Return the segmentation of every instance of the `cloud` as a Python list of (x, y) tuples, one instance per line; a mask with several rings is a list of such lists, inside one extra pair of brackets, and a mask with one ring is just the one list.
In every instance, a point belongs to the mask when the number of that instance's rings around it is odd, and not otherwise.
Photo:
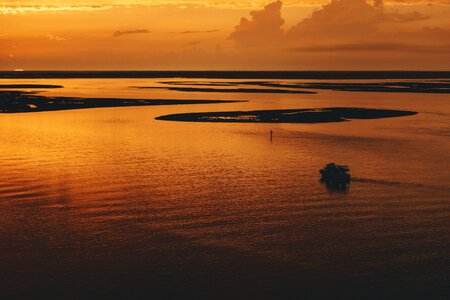
[(146, 29), (139, 29), (135, 30), (120, 31), (116, 31), (113, 33), (113, 37), (119, 37), (124, 35), (137, 34), (145, 34), (150, 33), (150, 31)]
[(401, 12), (397, 10), (390, 10), (385, 8), (382, 0), (374, 0), (372, 5), (363, 0), (332, 0), (331, 2), (311, 14), (311, 16), (302, 20), (285, 33), (281, 27), (285, 23), (280, 13), (283, 4), (280, 0), (266, 5), (262, 10), (250, 12), (251, 18), (242, 18), (239, 24), (231, 34), (229, 39), (233, 40), (240, 46), (269, 46), (273, 48), (288, 43), (292, 44), (299, 43), (352, 43), (359, 40), (365, 41), (375, 39), (382, 39), (385, 35), (382, 27), (390, 26), (387, 31), (395, 32), (401, 24), (425, 20), (430, 17), (417, 11)]
[(269, 43), (283, 38), (284, 32), (281, 27), (285, 22), (281, 15), (282, 1), (276, 1), (267, 5), (261, 10), (250, 12), (250, 19), (243, 17), (240, 22), (240, 24), (236, 26), (234, 31), (228, 38), (235, 41), (239, 44), (250, 46), (256, 46), (261, 43)]
[(47, 39), (57, 41), (65, 41), (71, 39), (69, 38), (63, 37), (52, 34), (48, 34), (46, 37)]
[(361, 43), (343, 44), (325, 45), (313, 46), (309, 46), (299, 47), (292, 50), (302, 52), (334, 52), (332, 53), (341, 52), (371, 52), (375, 51), (392, 52), (396, 51), (403, 52), (421, 52), (444, 53), (450, 53), (450, 43), (446, 45), (425, 45), (413, 44), (391, 43), (384, 43), (377, 42), (373, 43)]
[(193, 41), (186, 43), (186, 45), (191, 46), (196, 46), (202, 44), (202, 43), (203, 42), (199, 41), (195, 40), (197, 41)]
[(282, 3), (278, 1), (271, 3), (261, 10), (250, 13), (252, 18), (243, 18), (229, 38), (237, 43), (232, 57), (247, 65), (252, 65), (258, 68), (275, 66), (288, 69), (297, 68), (305, 69), (320, 66), (327, 69), (343, 69), (350, 68), (359, 69), (400, 68), (404, 69), (437, 68), (442, 69), (447, 67), (450, 56), (450, 31), (442, 26), (442, 20), (433, 18), (420, 12), (415, 12), (409, 7), (402, 6), (397, 10), (385, 6), (382, 0), (369, 0), (370, 4), (363, 0), (332, 0), (284, 32), (282, 28), (283, 20), (281, 13)]
[[(31, 14), (35, 13), (60, 12), (85, 12), (115, 9), (125, 10), (128, 9), (160, 8), (179, 9), (223, 9), (227, 10), (232, 9), (256, 9), (267, 3), (267, 0), (249, 1), (231, 1), (179, 0), (119, 0), (115, 1), (105, 0), (96, 0), (94, 5), (89, 0), (79, 0), (75, 1), (71, 0), (46, 1), (36, 0), (9, 0), (0, 2), (0, 15)], [(450, 0), (387, 0), (389, 5), (399, 5), (403, 6), (422, 5), (449, 6)], [(284, 7), (315, 7), (325, 3), (329, 0), (283, 0)]]
[(0, 6), (0, 13), (5, 15), (10, 14), (16, 15), (14, 14), (38, 13), (47, 12), (87, 12), (94, 11), (105, 10), (113, 8), (113, 6), (47, 6), (43, 5), (39, 6), (38, 5), (32, 6), (18, 6), (12, 5), (14, 6)]
[(198, 31), (183, 31), (178, 33), (183, 34), (191, 34), (208, 33), (215, 33), (221, 31), (219, 30), (200, 30)]
[(330, 3), (324, 6), (319, 10), (312, 13), (311, 17), (305, 19), (300, 22), (289, 30), (287, 34), (289, 38), (306, 38), (340, 40), (344, 39), (351, 40), (358, 38), (369, 38), (377, 33), (381, 25), (392, 23), (401, 23), (417, 21), (426, 19), (429, 17), (418, 12), (412, 12), (402, 13), (397, 10), (390, 12), (385, 9), (382, 0), (375, 0), (374, 5), (370, 5), (364, 0), (332, 0)]
[(395, 22), (403, 23), (407, 22), (411, 22), (429, 19), (430, 17), (429, 15), (425, 15), (421, 13), (416, 11), (404, 13), (401, 13), (397, 10), (386, 14), (388, 19), (389, 20)]
[(426, 27), (422, 29), (422, 33), (428, 37), (429, 38), (435, 38), (449, 41), (450, 39), (450, 30), (438, 27)]

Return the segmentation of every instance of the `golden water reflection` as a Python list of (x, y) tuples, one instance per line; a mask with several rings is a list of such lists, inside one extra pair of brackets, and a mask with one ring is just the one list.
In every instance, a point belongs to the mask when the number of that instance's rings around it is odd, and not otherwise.
[[(444, 95), (372, 93), (320, 91), (317, 95), (208, 94), (171, 92), (162, 90), (134, 90), (125, 87), (144, 83), (158, 85), (158, 80), (51, 80), (15, 81), (13, 82), (62, 84), (65, 89), (45, 91), (46, 95), (183, 99), (241, 99), (250, 101), (244, 103), (91, 109), (27, 114), (0, 115), (0, 236), (2, 271), (6, 291), (28, 287), (34, 289), (60, 285), (72, 291), (85, 286), (83, 276), (88, 276), (103, 292), (115, 280), (121, 280), (125, 291), (147, 287), (159, 288), (168, 282), (203, 282), (210, 278), (212, 287), (229, 279), (231, 286), (239, 286), (230, 274), (235, 271), (251, 284), (273, 281), (273, 276), (301, 275), (322, 280), (336, 276), (355, 280), (359, 277), (382, 281), (387, 279), (440, 284), (445, 271), (436, 260), (448, 256), (450, 211), (448, 201), (450, 172), (443, 166), (449, 161), (450, 105)], [(208, 111), (329, 107), (335, 106), (398, 109), (418, 111), (416, 116), (378, 120), (355, 120), (350, 122), (322, 124), (224, 124), (167, 122), (153, 120), (157, 116), (174, 113)], [(318, 181), (318, 170), (330, 161), (348, 164), (354, 177), (367, 180), (353, 182), (347, 193), (329, 193)], [(206, 263), (227, 276), (213, 275)], [(184, 278), (179, 271), (180, 264), (192, 277)], [(409, 272), (415, 263), (422, 264), (419, 272)], [(5, 276), (19, 271), (24, 277)], [(297, 285), (287, 282), (292, 290)], [(273, 141), (268, 135), (273, 129)], [(41, 278), (38, 274), (53, 274)]]

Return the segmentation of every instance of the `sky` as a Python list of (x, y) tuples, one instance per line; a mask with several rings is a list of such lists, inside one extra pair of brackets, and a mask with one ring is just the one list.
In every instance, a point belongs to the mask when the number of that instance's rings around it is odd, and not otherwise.
[(223, 0), (89, 0), (52, 0), (8, 0), (0, 2), (0, 70), (22, 69), (27, 70), (450, 70), (450, 0), (392, 0), (388, 1), (340, 0), (229, 1)]

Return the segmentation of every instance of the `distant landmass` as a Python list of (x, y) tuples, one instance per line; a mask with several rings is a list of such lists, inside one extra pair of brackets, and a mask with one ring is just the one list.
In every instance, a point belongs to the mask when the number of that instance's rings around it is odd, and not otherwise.
[(450, 78), (450, 71), (23, 71), (19, 72), (15, 71), (0, 71), (0, 78), (21, 78), (25, 79), (30, 78), (207, 78), (230, 79), (427, 79)]

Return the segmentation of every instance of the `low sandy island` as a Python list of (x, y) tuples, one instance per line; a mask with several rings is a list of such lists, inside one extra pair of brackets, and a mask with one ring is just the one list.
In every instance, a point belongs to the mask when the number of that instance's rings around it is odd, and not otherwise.
[(374, 119), (396, 117), (416, 115), (418, 112), (395, 110), (356, 108), (335, 107), (331, 108), (294, 109), (284, 110), (270, 110), (248, 111), (214, 112), (193, 113), (175, 114), (162, 116), (155, 118), (158, 120), (191, 122), (219, 122), (264, 123), (315, 123), (338, 122), (347, 121), (351, 119)]
[[(188, 92), (214, 93), (256, 93), (279, 94), (315, 94), (317, 93), (312, 91), (296, 90), (289, 89), (261, 88), (216, 88), (182, 87), (160, 87), (138, 86), (133, 86), (130, 88), (147, 89), (163, 89), (171, 91)], [(212, 83), (211, 86), (219, 86), (216, 84)]]
[(406, 82), (383, 82), (361, 83), (335, 83), (331, 82), (327, 83), (325, 82), (290, 84), (283, 84), (267, 82), (257, 82), (254, 84), (265, 87), (311, 89), (322, 89), (339, 91), (368, 92), (379, 92), (402, 93), (434, 93), (445, 94), (450, 93), (450, 83), (443, 81), (435, 82), (437, 81), (410, 81)]
[(62, 88), (64, 87), (60, 85), (40, 84), (0, 84), (0, 89), (51, 89)]
[[(229, 88), (243, 85), (260, 87), (257, 89), (247, 88), (248, 92), (256, 91), (254, 92), (267, 93), (273, 92), (280, 93), (294, 93), (298, 91), (301, 93), (312, 93), (304, 90), (327, 90), (357, 92), (378, 92), (401, 93), (424, 93), (445, 94), (450, 93), (450, 81), (446, 80), (441, 80), (425, 81), (400, 81), (370, 82), (321, 82), (299, 83), (283, 83), (271, 81), (205, 81), (201, 82), (195, 81), (169, 81), (159, 82), (162, 84), (171, 85), (166, 89), (171, 90), (190, 92), (200, 91), (201, 92), (221, 92), (236, 91), (243, 88)], [(227, 87), (226, 89), (215, 87)]]
[(46, 97), (34, 92), (10, 91), (0, 91), (0, 113), (10, 113), (33, 112), (67, 110), (75, 109), (92, 108), (119, 107), (130, 106), (174, 105), (195, 104), (233, 103), (234, 102), (244, 102), (246, 101), (228, 100), (178, 100), (156, 99), (133, 99), (111, 98), (88, 98), (66, 97)]

